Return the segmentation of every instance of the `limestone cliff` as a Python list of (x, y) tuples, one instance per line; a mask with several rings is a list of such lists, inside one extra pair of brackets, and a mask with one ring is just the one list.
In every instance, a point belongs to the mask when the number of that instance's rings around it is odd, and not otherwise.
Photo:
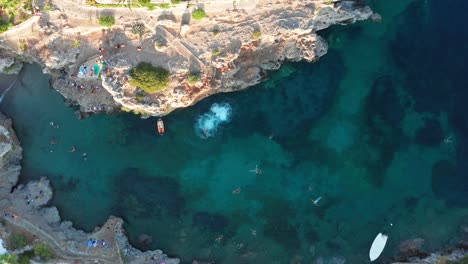
[[(44, 72), (50, 72), (57, 78), (54, 85), (66, 98), (78, 102), (84, 112), (110, 111), (119, 107), (149, 116), (165, 115), (174, 109), (189, 106), (214, 93), (237, 91), (256, 84), (265, 79), (267, 71), (276, 70), (286, 61), (315, 61), (327, 52), (327, 42), (315, 33), (332, 25), (343, 25), (370, 18), (373, 14), (371, 10), (357, 1), (285, 0), (272, 1), (268, 0), (220, 1), (200, 1), (194, 6), (179, 4), (165, 10), (128, 9), (124, 8), (104, 9), (81, 5), (71, 0), (53, 1), (54, 9), (40, 17), (35, 17), (1, 35), (0, 47), (33, 59), (44, 67)], [(142, 61), (170, 70), (169, 86), (161, 92), (147, 93), (129, 83), (129, 70)], [(100, 14), (112, 14), (118, 19), (113, 27), (106, 29), (98, 26), (97, 19)], [(97, 61), (105, 61), (108, 68), (98, 76), (92, 76), (94, 71), (90, 70), (83, 75), (79, 73), (80, 65), (92, 70)], [(208, 16), (201, 20), (191, 19), (191, 13), (196, 9), (204, 9)], [(187, 77), (191, 74), (199, 75), (199, 81), (189, 82)], [(144, 29), (136, 35), (134, 28), (137, 23)]]

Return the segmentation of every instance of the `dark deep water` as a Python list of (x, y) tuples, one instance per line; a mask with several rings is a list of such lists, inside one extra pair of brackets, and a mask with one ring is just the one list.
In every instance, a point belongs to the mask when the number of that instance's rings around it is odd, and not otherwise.
[[(193, 259), (215, 260), (219, 263), (288, 263), (290, 259), (304, 263), (313, 263), (321, 258), (328, 264), (345, 257), (348, 263), (367, 263), (369, 246), (376, 234), (387, 227), (387, 220), (394, 223), (384, 257), (391, 257), (400, 241), (417, 237), (424, 238), (429, 249), (457, 240), (459, 224), (468, 221), (468, 103), (468, 33), (464, 11), (468, 9), (468, 1), (378, 0), (369, 2), (372, 8), (384, 16), (382, 24), (366, 22), (344, 27), (334, 27), (321, 33), (330, 43), (330, 52), (315, 64), (298, 63), (285, 65), (280, 71), (270, 73), (270, 81), (242, 92), (212, 96), (192, 107), (176, 111), (165, 118), (167, 133), (162, 137), (156, 136), (153, 120), (143, 120), (131, 115), (96, 116), (83, 120), (76, 120), (71, 109), (64, 106), (60, 95), (48, 89), (48, 78), (35, 66), (27, 66), (25, 77), (6, 97), (0, 108), (11, 117), (24, 149), (22, 181), (47, 176), (51, 179), (55, 193), (53, 204), (58, 207), (64, 219), (73, 221), (77, 227), (90, 230), (104, 222), (110, 214), (123, 217), (132, 242), (140, 248), (160, 248), (171, 255), (180, 256), (187, 264)], [(229, 103), (232, 108), (232, 119), (221, 126), (216, 137), (204, 141), (195, 132), (195, 119), (208, 111), (212, 103)], [(153, 237), (150, 245), (139, 243), (137, 237), (145, 233)], [(258, 164), (263, 172), (259, 175), (249, 172)], [(320, 206), (314, 206), (310, 200), (323, 196)], [(12, 79), (7, 76), (1, 76), (1, 88)], [(61, 128), (54, 129), (49, 124), (50, 120), (59, 123)], [(52, 137), (61, 142), (53, 147), (49, 143)], [(81, 152), (88, 152), (88, 161), (81, 160)], [(77, 153), (67, 153), (71, 146), (77, 146)], [(224, 239), (218, 243), (214, 239), (221, 235)]]

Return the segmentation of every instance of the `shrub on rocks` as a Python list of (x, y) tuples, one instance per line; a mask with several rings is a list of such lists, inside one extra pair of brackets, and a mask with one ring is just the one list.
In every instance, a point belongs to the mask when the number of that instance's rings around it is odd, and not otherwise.
[(47, 260), (50, 259), (54, 257), (54, 255), (52, 251), (48, 245), (46, 243), (42, 242), (35, 245), (34, 246), (34, 255), (40, 257), (42, 261), (43, 260)]
[(8, 245), (10, 249), (15, 250), (22, 248), (28, 245), (29, 241), (28, 240), (24, 235), (17, 233), (13, 233), (9, 236), (8, 241)]
[(114, 25), (115, 23), (115, 18), (112, 16), (101, 16), (99, 19), (99, 24), (103, 26), (110, 27)]
[(197, 9), (192, 12), (192, 18), (196, 20), (202, 20), (206, 15), (205, 11), (202, 9)]
[(193, 84), (197, 83), (200, 79), (200, 74), (198, 73), (190, 73), (188, 76), (188, 82), (193, 85)]
[(134, 68), (130, 71), (130, 75), (132, 78), (129, 83), (138, 87), (144, 91), (148, 93), (152, 93), (160, 91), (166, 88), (168, 84), (169, 78), (169, 71), (161, 67), (156, 67), (149, 63), (145, 62), (141, 62)]

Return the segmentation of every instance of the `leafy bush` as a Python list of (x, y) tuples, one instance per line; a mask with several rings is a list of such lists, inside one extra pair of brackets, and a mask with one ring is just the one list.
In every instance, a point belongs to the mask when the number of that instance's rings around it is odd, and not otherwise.
[(35, 245), (34, 246), (34, 254), (35, 256), (39, 256), (42, 260), (46, 260), (50, 259), (54, 257), (54, 255), (52, 251), (48, 245), (46, 243), (42, 242)]
[(101, 16), (99, 19), (99, 24), (103, 26), (110, 27), (114, 25), (115, 24), (115, 20), (114, 16)]
[(163, 68), (159, 67), (154, 67), (151, 63), (141, 62), (134, 68), (130, 72), (131, 77), (130, 84), (138, 87), (147, 93), (151, 93), (155, 92), (160, 91), (166, 88), (169, 80), (169, 71)]
[(196, 20), (200, 20), (203, 19), (206, 15), (205, 11), (202, 9), (197, 9), (192, 12), (192, 18)]
[(162, 4), (158, 4), (156, 5), (163, 9), (169, 9), (171, 7), (169, 3), (160, 3)]
[(13, 264), (19, 264), (18, 260), (16, 255), (4, 254), (2, 255), (0, 255), (0, 263)]
[(255, 29), (252, 35), (252, 39), (255, 40), (256, 40), (260, 39), (262, 34), (260, 30), (256, 29), (256, 31)]
[(212, 30), (212, 32), (214, 36), (218, 35), (220, 31), (218, 31), (220, 30), (216, 28)]
[(194, 84), (197, 83), (200, 79), (200, 74), (192, 73), (190, 73), (188, 77), (188, 81), (190, 84)]
[(30, 261), (33, 257), (34, 259), (34, 252), (32, 251), (27, 251), (19, 255), (18, 256), (18, 264), (30, 264)]
[(81, 44), (80, 40), (75, 40), (74, 43), (74, 47), (77, 48), (81, 46)]
[(180, 0), (171, 0), (171, 3), (174, 4), (178, 4), (182, 1)]
[(17, 233), (13, 233), (9, 236), (8, 241), (8, 245), (10, 249), (15, 250), (22, 248), (28, 245), (29, 241), (28, 240), (24, 235)]
[(136, 22), (132, 27), (132, 33), (136, 35), (139, 35), (140, 37), (144, 34), (145, 28), (143, 24), (139, 22)]
[(0, 18), (0, 33), (2, 33), (6, 31), (11, 27), (13, 26), (13, 23), (11, 22), (7, 23), (3, 21)]
[(25, 43), (27, 42), (23, 40), (19, 42), (19, 47), (20, 51), (26, 51), (28, 47), (27, 43)]
[(216, 57), (220, 54), (220, 51), (216, 49), (217, 50), (213, 50), (212, 53), (212, 55)]

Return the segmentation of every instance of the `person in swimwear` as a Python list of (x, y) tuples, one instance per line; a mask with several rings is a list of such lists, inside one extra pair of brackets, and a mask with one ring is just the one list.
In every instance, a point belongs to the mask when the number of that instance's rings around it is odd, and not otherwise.
[(76, 150), (75, 146), (74, 146), (68, 151), (71, 152), (75, 152)]

